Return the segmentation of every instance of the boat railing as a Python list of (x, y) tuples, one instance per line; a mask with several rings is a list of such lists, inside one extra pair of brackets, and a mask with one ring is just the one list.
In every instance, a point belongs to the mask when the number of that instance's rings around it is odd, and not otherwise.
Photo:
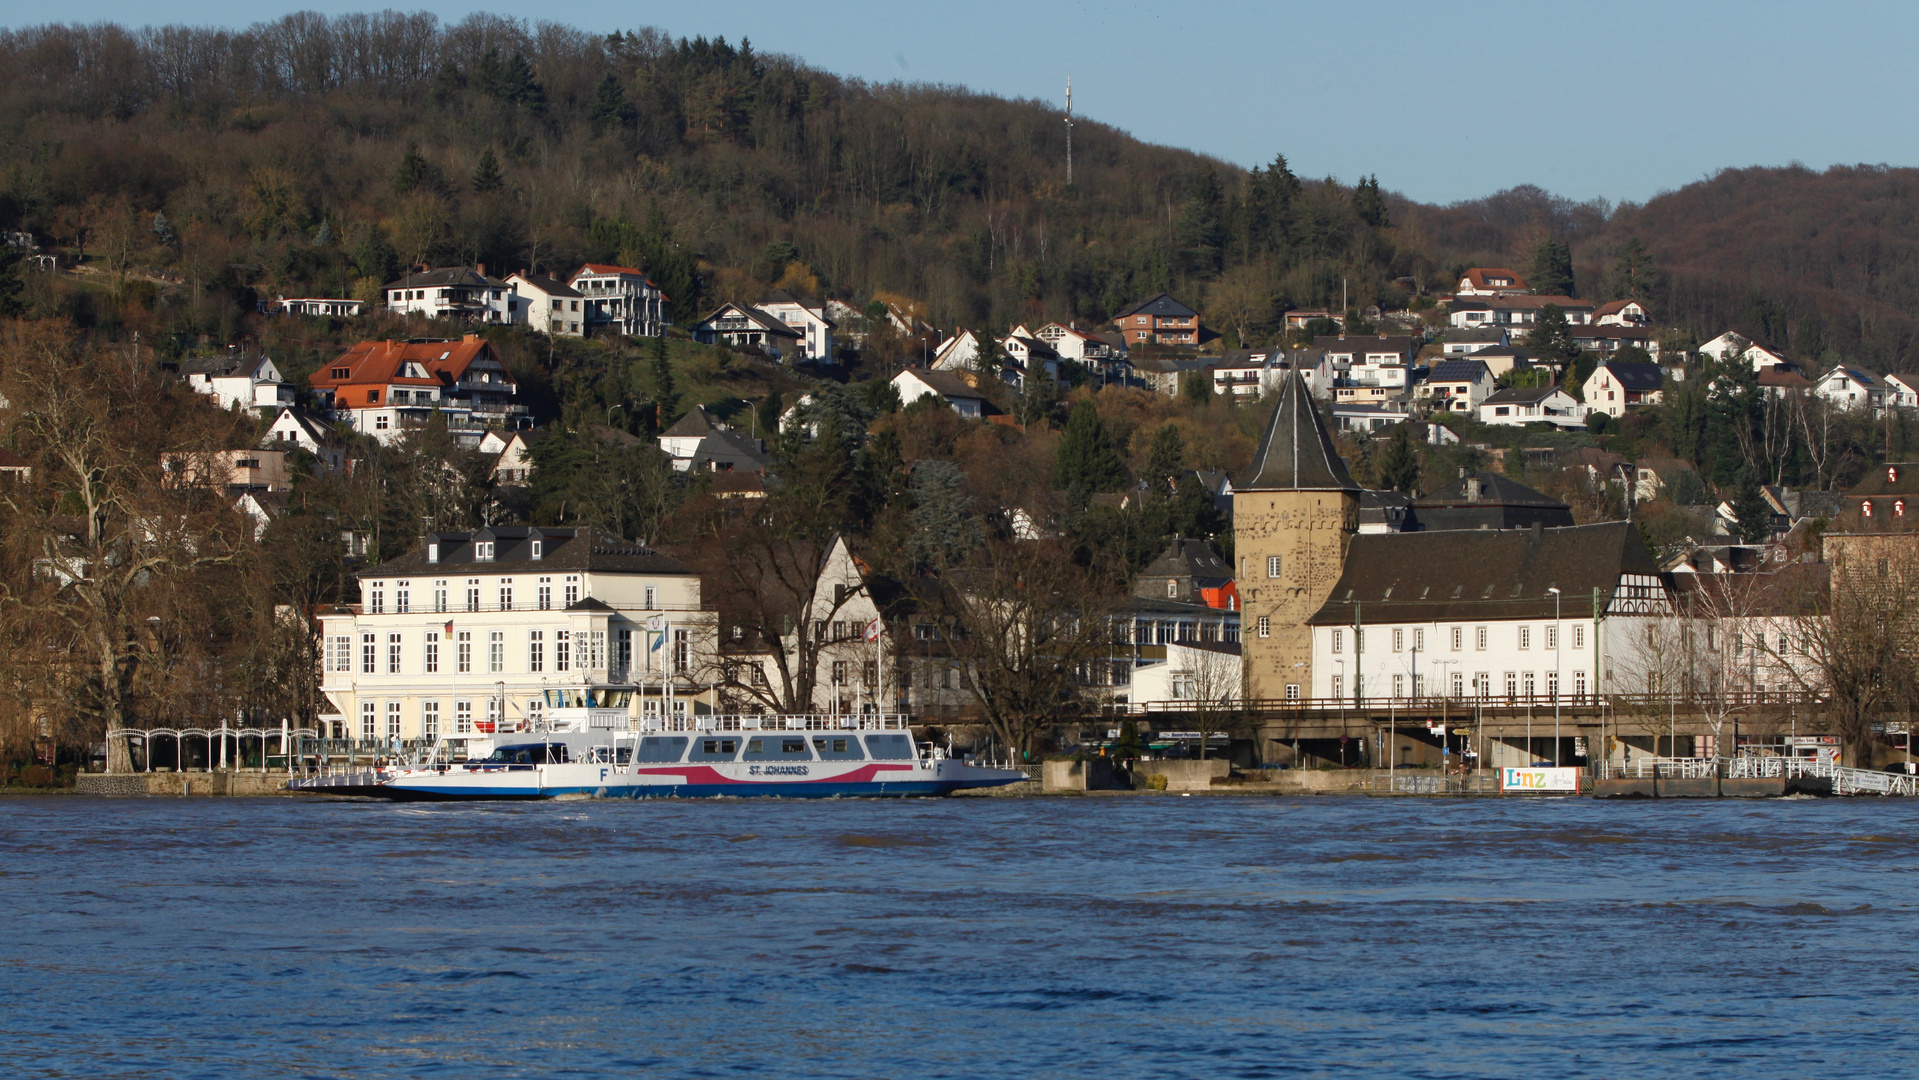
[(632, 730), (650, 733), (692, 733), (782, 731), (910, 731), (911, 717), (906, 714), (873, 714), (695, 714), (686, 716), (645, 714), (635, 719)]

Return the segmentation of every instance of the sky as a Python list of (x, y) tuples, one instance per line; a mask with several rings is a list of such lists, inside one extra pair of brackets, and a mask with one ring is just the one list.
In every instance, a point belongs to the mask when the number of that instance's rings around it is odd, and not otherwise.
[[(1421, 201), (1446, 203), (1529, 183), (1576, 200), (1642, 201), (1725, 168), (1751, 165), (1914, 164), (1919, 125), (1906, 54), (1919, 31), (1919, 4), (1864, 2), (1519, 2), (1495, 0), (1392, 3), (1367, 0), (1087, 3), (1070, 0), (969, 0), (964, 4), (860, 0), (845, 3), (750, 0), (699, 3), (642, 1), (556, 7), (557, 20), (598, 32), (652, 25), (679, 36), (750, 38), (758, 50), (795, 55), (816, 68), (868, 80), (935, 82), (1060, 103), (1070, 74), (1076, 112), (1155, 143), (1185, 147), (1251, 168), (1282, 152), (1301, 176), (1378, 177), (1382, 187)], [(74, 15), (135, 26), (173, 22), (243, 26), (295, 10), (364, 11), (379, 5), (328, 0), (94, 0)], [(454, 21), (476, 10), (524, 16), (526, 7), (451, 2), (396, 5)], [(63, 9), (0, 0), (0, 26), (46, 22)]]

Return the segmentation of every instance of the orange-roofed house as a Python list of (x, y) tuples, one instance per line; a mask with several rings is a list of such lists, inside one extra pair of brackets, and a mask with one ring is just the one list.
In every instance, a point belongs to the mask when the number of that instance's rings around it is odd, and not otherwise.
[(444, 414), (449, 428), (477, 436), (489, 426), (518, 426), (528, 409), (517, 402), (517, 383), (489, 342), (474, 334), (457, 340), (362, 341), (311, 375), (309, 380), (325, 411), (383, 442), (395, 441), (403, 431), (423, 426), (436, 410)]
[(610, 332), (632, 337), (656, 337), (661, 335), (666, 322), (663, 305), (669, 299), (640, 269), (608, 264), (584, 263), (566, 283), (585, 300), (587, 333)]

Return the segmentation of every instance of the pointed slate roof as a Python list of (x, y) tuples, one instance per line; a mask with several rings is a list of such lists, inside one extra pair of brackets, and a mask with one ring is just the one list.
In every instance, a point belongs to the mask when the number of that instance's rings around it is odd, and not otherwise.
[(1338, 455), (1313, 402), (1302, 374), (1294, 370), (1285, 377), (1274, 414), (1250, 467), (1234, 485), (1236, 491), (1261, 490), (1360, 490)]

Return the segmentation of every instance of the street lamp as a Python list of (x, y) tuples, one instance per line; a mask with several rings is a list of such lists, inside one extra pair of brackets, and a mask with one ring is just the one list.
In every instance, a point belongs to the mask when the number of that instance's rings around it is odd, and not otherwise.
[(1560, 765), (1560, 704), (1559, 683), (1563, 676), (1561, 668), (1561, 632), (1560, 618), (1562, 597), (1559, 587), (1551, 587), (1548, 591), (1555, 599), (1555, 621), (1553, 635), (1555, 650), (1555, 673), (1553, 699), (1554, 705), (1554, 722), (1555, 741), (1553, 758), (1555, 767)]
[(1346, 748), (1346, 722), (1344, 712), (1344, 658), (1336, 658), (1334, 662), (1340, 667), (1340, 674), (1339, 678), (1340, 688), (1334, 695), (1339, 703), (1341, 727), (1341, 766), (1345, 766)]
[[(1449, 730), (1449, 724), (1450, 690), (1443, 676), (1442, 683), (1439, 689), (1439, 695), (1442, 699), (1442, 745), (1445, 735)], [(1456, 665), (1461, 662), (1456, 658), (1443, 658), (1429, 661), (1432, 666), (1443, 668), (1450, 665)]]

